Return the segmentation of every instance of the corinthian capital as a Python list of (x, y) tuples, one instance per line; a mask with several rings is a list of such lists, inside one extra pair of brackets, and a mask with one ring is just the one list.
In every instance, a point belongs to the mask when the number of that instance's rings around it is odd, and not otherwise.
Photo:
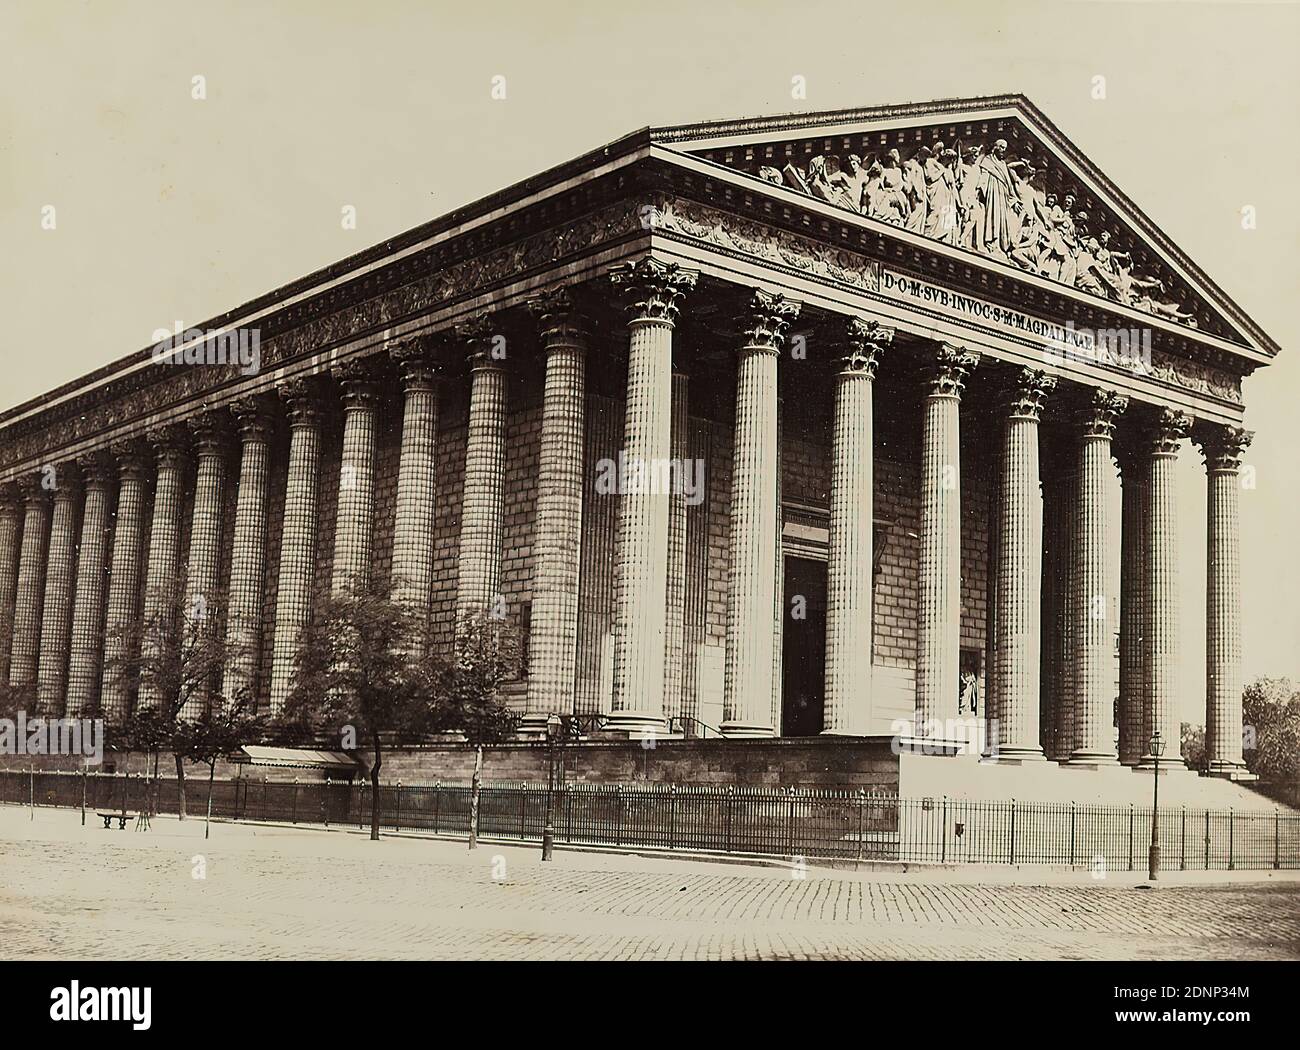
[(893, 341), (895, 329), (883, 326), (875, 321), (852, 317), (846, 323), (846, 334), (847, 352), (841, 359), (841, 376), (864, 376), (869, 379), (874, 379), (881, 358), (885, 350)]
[(439, 353), (443, 341), (440, 337), (432, 335), (417, 335), (391, 341), (386, 346), (387, 353), (400, 370), (404, 385), (408, 389), (433, 384), (441, 368)]
[(609, 275), (614, 288), (623, 294), (630, 323), (655, 321), (670, 324), (676, 323), (682, 297), (697, 285), (698, 272), (682, 269), (677, 263), (665, 263), (652, 257), (646, 257), (634, 262), (625, 263), (612, 269)]
[(279, 396), (287, 408), (291, 426), (315, 426), (320, 420), (320, 394), (318, 382), (314, 377), (296, 377), (280, 385), (277, 391)]
[(98, 451), (78, 457), (77, 464), (84, 476), (87, 490), (107, 490), (114, 478), (116, 473), (114, 457), (104, 451)]
[(1039, 421), (1049, 395), (1057, 387), (1058, 379), (1041, 370), (1026, 367), (1018, 370), (1008, 393), (1007, 409), (1010, 416)]
[(746, 338), (744, 348), (748, 350), (758, 350), (779, 353), (790, 324), (799, 317), (801, 303), (786, 300), (782, 295), (755, 289), (745, 310), (738, 319)]
[(352, 359), (335, 367), (331, 372), (342, 386), (345, 410), (372, 407), (377, 397), (376, 372), (373, 362), (369, 359)]
[(149, 450), (146, 443), (137, 438), (132, 437), (114, 441), (110, 446), (110, 453), (114, 459), (121, 479), (142, 482), (148, 479), (150, 460)]
[(505, 337), (494, 330), (491, 315), (487, 313), (480, 313), (455, 326), (456, 335), (465, 345), (471, 368), (492, 367), (501, 367), (504, 363)]
[(152, 430), (145, 436), (152, 447), (159, 468), (168, 467), (182, 469), (188, 464), (189, 444), (187, 428), (182, 425), (171, 425)]
[(537, 321), (543, 345), (584, 345), (587, 337), (587, 319), (579, 312), (569, 288), (563, 286), (547, 291), (528, 301), (527, 306)]
[(252, 396), (239, 399), (230, 406), (230, 410), (235, 420), (241, 437), (244, 442), (266, 442), (270, 440), (274, 424), (269, 404), (265, 398), (258, 396)]
[(1080, 421), (1085, 437), (1099, 437), (1110, 438), (1114, 432), (1116, 420), (1127, 408), (1128, 398), (1115, 391), (1106, 389), (1096, 389), (1093, 393), (1089, 404), (1081, 414)]
[(1186, 413), (1165, 408), (1149, 434), (1152, 454), (1173, 455), (1177, 453), (1181, 440), (1187, 436), (1192, 424), (1192, 417)]
[(1235, 472), (1240, 468), (1245, 450), (1252, 442), (1255, 433), (1235, 426), (1210, 426), (1195, 435), (1194, 440), (1200, 447), (1205, 459), (1205, 466), (1208, 471), (1222, 471)]
[(222, 455), (229, 444), (229, 430), (226, 414), (210, 410), (187, 420), (187, 426), (194, 439), (195, 446), (199, 455)]
[(930, 376), (929, 383), (932, 395), (944, 395), (960, 397), (967, 375), (976, 368), (979, 362), (979, 354), (954, 344), (942, 343), (939, 348), (934, 359), (934, 370)]

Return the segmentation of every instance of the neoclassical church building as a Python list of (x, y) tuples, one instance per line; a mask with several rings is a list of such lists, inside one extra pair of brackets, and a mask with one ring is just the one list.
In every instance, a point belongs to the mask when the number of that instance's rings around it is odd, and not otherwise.
[[(990, 751), (998, 761), (1143, 766), (1157, 730), (1177, 760), (1181, 696), (1203, 696), (1210, 772), (1238, 777), (1242, 766), (1238, 490), (1244, 448), (1242, 380), (1277, 354), (1277, 345), (1025, 98), (1013, 95), (644, 129), (342, 261), (0, 415), (0, 677), (33, 688), (40, 713), (120, 718), (150, 697), (130, 695), (106, 669), (123, 634), (169, 581), (183, 579), (190, 595), (223, 594), (221, 627), (241, 655), (226, 671), (227, 692), (246, 682), (262, 711), (279, 712), (292, 685), (297, 641), (322, 595), (370, 578), (425, 611), (447, 646), (460, 614), (490, 608), (522, 630), (526, 655), (509, 697), (533, 735), (555, 714), (580, 716), (590, 734), (683, 736), (949, 739), (959, 717), (996, 719)], [(1175, 458), (1203, 453), (1209, 505), (1206, 680), (1179, 681)], [(257, 348), (255, 368), (233, 348)]]

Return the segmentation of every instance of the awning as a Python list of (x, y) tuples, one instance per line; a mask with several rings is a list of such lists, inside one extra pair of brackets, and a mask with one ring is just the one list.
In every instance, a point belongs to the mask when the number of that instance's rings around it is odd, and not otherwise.
[(235, 762), (261, 766), (355, 772), (361, 767), (345, 753), (312, 749), (286, 748), (252, 745), (245, 745), (240, 750)]

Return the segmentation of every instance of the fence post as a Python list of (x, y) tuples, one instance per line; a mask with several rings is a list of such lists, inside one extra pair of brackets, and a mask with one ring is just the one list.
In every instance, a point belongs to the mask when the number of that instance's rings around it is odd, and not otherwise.
[(34, 821), (34, 765), (29, 765), (29, 820)]
[(1273, 866), (1277, 870), (1280, 866), (1279, 842), (1280, 836), (1280, 824), (1279, 807), (1275, 807), (1275, 844)]
[(434, 787), (433, 824), (433, 831), (436, 835), (439, 831), (440, 790), (441, 786), (440, 781), (436, 781)]
[(1076, 857), (1076, 803), (1071, 799), (1070, 808), (1070, 848), (1069, 863), (1071, 868), (1074, 868)]
[(87, 776), (87, 770), (83, 765), (82, 774), (81, 816), (81, 823), (83, 827), (85, 826), (86, 816)]
[(623, 814), (622, 791), (621, 785), (617, 785), (615, 795), (616, 815), (616, 846), (621, 846), (623, 823)]
[(675, 818), (676, 788), (676, 784), (670, 784), (669, 795), (669, 817), (668, 840), (668, 846), (670, 850), (675, 848)]
[(857, 847), (857, 858), (860, 862), (864, 857), (864, 838), (865, 826), (866, 792), (860, 787), (857, 792), (858, 800), (858, 824)]
[(263, 786), (261, 810), (261, 820), (267, 820), (268, 782), (268, 775), (264, 773), (263, 782)]
[(1180, 856), (1180, 870), (1186, 870), (1186, 806), (1183, 805), (1181, 811), (1181, 833)]
[(291, 823), (296, 824), (296, 816), (298, 796), (298, 792), (299, 778), (295, 776), (292, 801), (291, 816)]
[(396, 787), (395, 821), (394, 826), (396, 831), (400, 831), (401, 801), (402, 782), (399, 778)]
[(1235, 867), (1233, 856), (1233, 850), (1234, 814), (1235, 810), (1229, 809), (1229, 816), (1228, 870), (1233, 870)]
[(571, 800), (572, 796), (569, 784), (562, 784), (561, 788), (564, 801), (565, 823), (565, 842), (572, 842), (572, 827)]
[(1010, 858), (1009, 863), (1015, 864), (1016, 828), (1016, 801), (1014, 798), (1010, 800), (1011, 809), (1010, 830)]
[(735, 789), (735, 785), (728, 785), (725, 809), (726, 820), (725, 821), (725, 852), (731, 852), (732, 840), (732, 826)]
[(520, 795), (521, 804), (520, 807), (520, 839), (523, 840), (526, 836), (526, 810), (527, 802), (528, 782), (524, 780)]
[(1210, 813), (1208, 809), (1204, 813), (1205, 818), (1204, 851), (1204, 870), (1208, 871), (1210, 867)]
[(793, 858), (794, 854), (794, 844), (795, 834), (794, 830), (795, 810), (795, 788), (791, 785), (788, 789), (788, 795), (789, 799), (787, 807), (787, 855)]
[(946, 863), (947, 828), (948, 826), (948, 797), (945, 795), (942, 800), (941, 819), (941, 863)]
[(328, 774), (325, 779), (324, 789), (321, 794), (321, 806), (322, 820), (324, 827), (328, 828), (329, 824), (328, 797), (331, 781)]
[(1130, 803), (1128, 842), (1128, 870), (1133, 872), (1134, 820), (1134, 804)]

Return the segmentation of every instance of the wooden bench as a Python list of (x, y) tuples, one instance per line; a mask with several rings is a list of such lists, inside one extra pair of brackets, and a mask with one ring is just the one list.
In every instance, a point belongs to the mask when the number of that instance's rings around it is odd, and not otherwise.
[(124, 830), (129, 815), (125, 813), (111, 813), (97, 812), (97, 814), (103, 821), (105, 829), (110, 829), (112, 820), (117, 820), (118, 824), (119, 830)]

